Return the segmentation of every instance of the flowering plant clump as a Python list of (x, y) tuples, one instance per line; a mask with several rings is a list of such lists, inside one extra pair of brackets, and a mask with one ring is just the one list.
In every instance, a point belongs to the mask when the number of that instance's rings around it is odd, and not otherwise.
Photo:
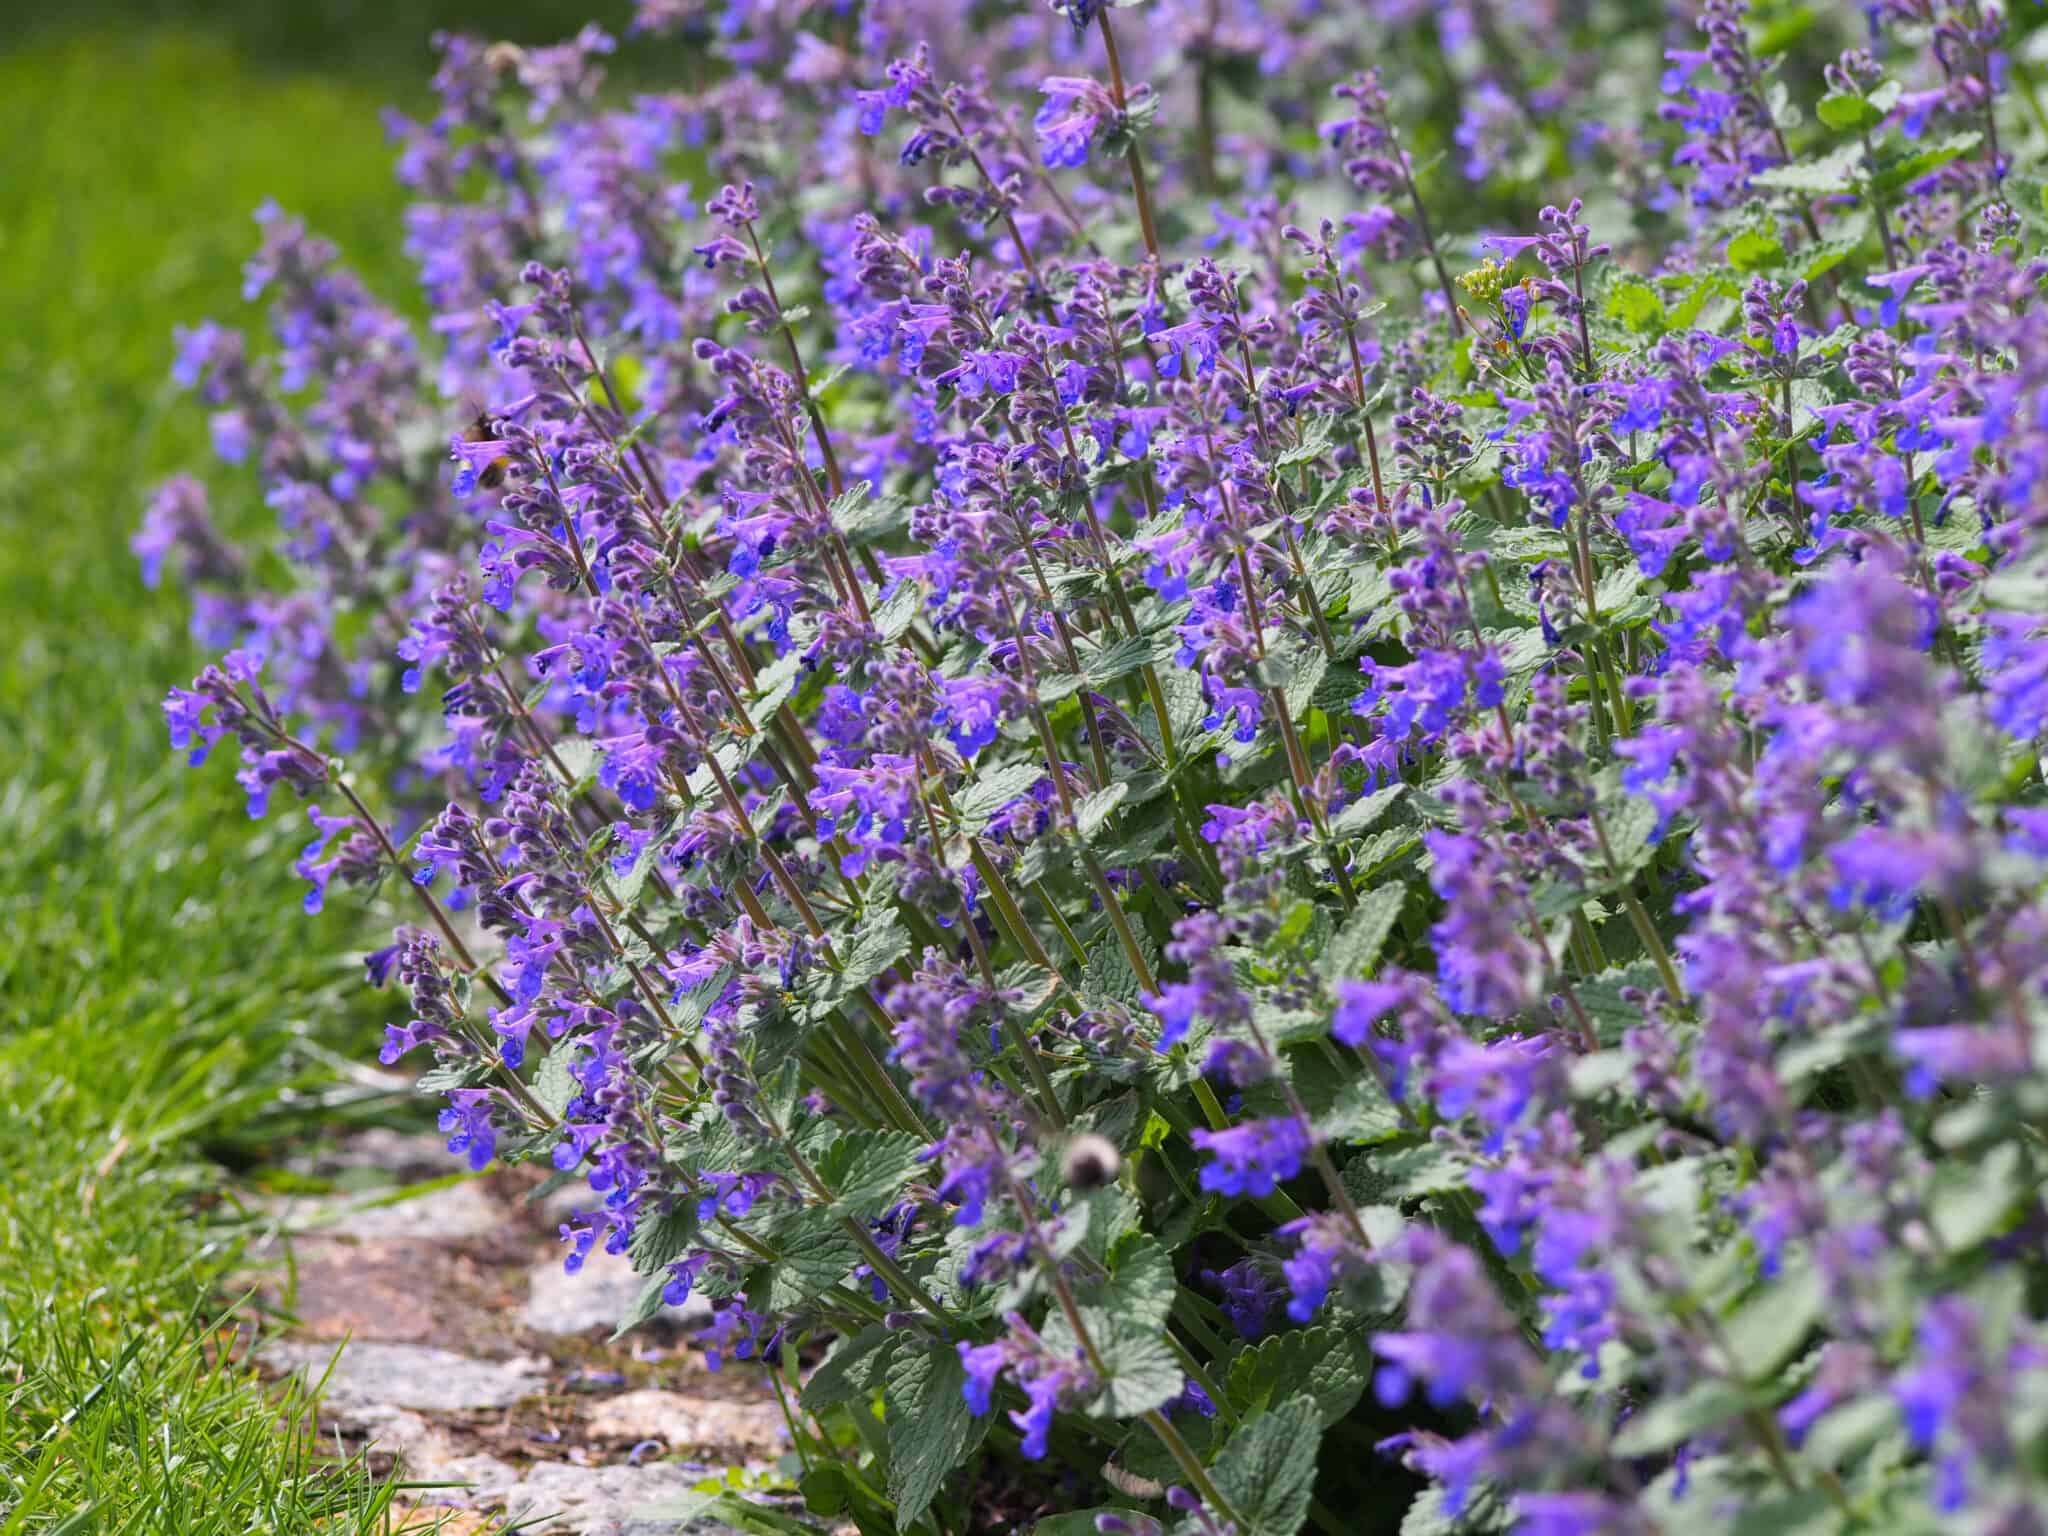
[(149, 576), (178, 571), (220, 660), (166, 702), (173, 743), (197, 762), (230, 738), (252, 814), (304, 815), (307, 911), (349, 886), (404, 918), (366, 971), (395, 997), (382, 1060), (417, 1067), (467, 1165), (538, 1159), (588, 1194), (562, 1233), (572, 1271), (602, 1242), (647, 1277), (625, 1328), (695, 1291), (716, 1304), (704, 1347), (786, 1377), (810, 1509), (877, 1531), (1569, 1533), (2048, 1531), (2048, 1225), (2040, 1178), (2048, 1120), (2048, 324), (2036, 56), (1985, 0), (1885, 0), (1857, 10), (1556, 3), (960, 6), (640, 3), (635, 77), (693, 82), (628, 98), (605, 84), (606, 33), (532, 51), (443, 38), (432, 120), (392, 119), (429, 323), (387, 308), (290, 216), (265, 209), (247, 292), (268, 305), (268, 344), (208, 323), (178, 337), (176, 375), (208, 404), (220, 457), (259, 476), (280, 537), (261, 553), (219, 535), (194, 479), (159, 488), (135, 543)]

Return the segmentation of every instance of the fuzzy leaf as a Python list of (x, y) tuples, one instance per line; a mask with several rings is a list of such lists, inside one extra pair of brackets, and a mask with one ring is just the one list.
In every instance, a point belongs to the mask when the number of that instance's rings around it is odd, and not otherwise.
[(1318, 960), (1318, 970), (1330, 981), (1369, 977), (1408, 897), (1405, 885), (1397, 881), (1380, 885), (1360, 896), (1357, 910), (1348, 916)]
[(815, 1416), (834, 1406), (861, 1400), (881, 1383), (897, 1347), (906, 1336), (873, 1323), (854, 1336), (838, 1340), (828, 1357), (811, 1373), (800, 1394), (801, 1407)]
[(1086, 1320), (1111, 1375), (1094, 1411), (1116, 1418), (1131, 1418), (1163, 1406), (1182, 1393), (1186, 1380), (1177, 1361), (1156, 1328), (1097, 1308), (1086, 1309)]
[(1295, 1536), (1305, 1521), (1313, 1491), (1322, 1426), (1315, 1397), (1304, 1394), (1291, 1397), (1243, 1424), (1225, 1445), (1212, 1470), (1216, 1484), (1243, 1519), (1242, 1536)]
[(2017, 1143), (2007, 1142), (1995, 1146), (1976, 1164), (1949, 1162), (1937, 1168), (1928, 1207), (1934, 1228), (1949, 1252), (1961, 1253), (1970, 1250), (1999, 1230), (2023, 1191), (2024, 1154)]
[(1491, 1486), (1481, 1483), (1469, 1492), (1464, 1505), (1454, 1515), (1446, 1506), (1446, 1496), (1443, 1487), (1433, 1486), (1418, 1494), (1402, 1520), (1398, 1536), (1484, 1536), (1509, 1529), (1510, 1517), (1506, 1502)]
[(1801, 1265), (1748, 1299), (1722, 1324), (1721, 1333), (1733, 1358), (1729, 1363), (1735, 1374), (1753, 1383), (1770, 1378), (1793, 1354), (1821, 1316), (1827, 1302), (1820, 1279), (1813, 1267)]
[(1136, 672), (1153, 659), (1154, 642), (1143, 634), (1127, 637), (1083, 655), (1080, 659), (1083, 678), (1090, 687), (1098, 691), (1120, 678)]
[(965, 1371), (952, 1344), (942, 1341), (925, 1350), (899, 1353), (889, 1364), (886, 1379), (886, 1410), (889, 1453), (888, 1488), (896, 1507), (897, 1529), (905, 1530), (921, 1516), (983, 1430), (963, 1398)]
[(1134, 1324), (1157, 1329), (1163, 1327), (1171, 1310), (1176, 1284), (1171, 1257), (1155, 1238), (1137, 1233), (1118, 1242), (1111, 1256), (1112, 1273), (1109, 1279), (1083, 1292), (1083, 1298), (1089, 1305), (1112, 1313)]
[(1750, 180), (1755, 185), (1814, 196), (1838, 193), (1851, 184), (1863, 154), (1860, 144), (1849, 144), (1814, 159), (1794, 162), (1752, 173)]
[(1331, 1141), (1359, 1145), (1384, 1141), (1398, 1135), (1402, 1127), (1400, 1114), (1373, 1073), (1366, 1071), (1339, 1073), (1317, 1051), (1290, 1052), (1290, 1060), (1299, 1056), (1303, 1069), (1291, 1073), (1318, 1134)]
[(1612, 1446), (1617, 1456), (1633, 1458), (1669, 1450), (1699, 1434), (1715, 1428), (1741, 1413), (1748, 1404), (1742, 1389), (1724, 1381), (1708, 1379), (1675, 1396), (1656, 1399), (1624, 1423)]
[(838, 1214), (830, 1207), (812, 1206), (788, 1212), (771, 1224), (765, 1238), (780, 1256), (768, 1269), (768, 1290), (762, 1306), (771, 1311), (785, 1310), (806, 1302), (847, 1275), (860, 1258), (860, 1249), (840, 1224)]
[(571, 1074), (571, 1069), (584, 1052), (575, 1042), (563, 1042), (556, 1045), (543, 1056), (533, 1078), (531, 1090), (535, 1098), (557, 1119), (561, 1118), (569, 1102), (582, 1092), (582, 1086)]
[(1325, 1429), (1342, 1419), (1359, 1400), (1370, 1374), (1370, 1354), (1360, 1336), (1332, 1327), (1316, 1327), (1279, 1334), (1239, 1353), (1231, 1361), (1225, 1385), (1234, 1406), (1247, 1415), (1268, 1406), (1276, 1399), (1305, 1392), (1313, 1401)]
[(981, 774), (957, 798), (956, 803), (967, 831), (978, 835), (1002, 806), (1027, 793), (1046, 773), (1037, 763), (1009, 763)]
[(1130, 791), (1128, 782), (1117, 781), (1087, 795), (1075, 807), (1075, 817), (1078, 833), (1084, 841), (1091, 841)]
[(898, 1201), (905, 1181), (921, 1166), (920, 1155), (926, 1143), (907, 1132), (854, 1130), (844, 1133), (815, 1164), (819, 1176), (836, 1194), (836, 1205), (841, 1213), (856, 1220), (868, 1220)]

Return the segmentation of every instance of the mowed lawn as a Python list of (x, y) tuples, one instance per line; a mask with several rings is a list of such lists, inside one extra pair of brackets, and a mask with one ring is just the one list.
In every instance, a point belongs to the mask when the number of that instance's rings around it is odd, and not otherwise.
[[(411, 295), (379, 106), (423, 100), (434, 5), (356, 3), (296, 27), (251, 2), (241, 15), (128, 25), (113, 7), (68, 34), (0, 29), (0, 685), (0, 1533), (382, 1530), (389, 1490), (309, 1459), (312, 1448), (282, 1433), (280, 1402), (220, 1348), (239, 1219), (221, 1165), (259, 1163), (276, 1140), (350, 1112), (343, 1063), (362, 1054), (380, 1015), (360, 994), (348, 916), (304, 917), (288, 865), (305, 823), (293, 814), (248, 822), (227, 754), (195, 774), (167, 751), (157, 701), (203, 660), (185, 636), (182, 594), (144, 590), (126, 546), (149, 482), (174, 468), (206, 469), (204, 416), (168, 379), (173, 323), (247, 317), (238, 293), (257, 203), (271, 196), (332, 237), (384, 295)], [(252, 483), (229, 476), (217, 505), (228, 524), (255, 530), (264, 516)], [(522, 6), (524, 31), (544, 38), (573, 28), (574, 8)]]

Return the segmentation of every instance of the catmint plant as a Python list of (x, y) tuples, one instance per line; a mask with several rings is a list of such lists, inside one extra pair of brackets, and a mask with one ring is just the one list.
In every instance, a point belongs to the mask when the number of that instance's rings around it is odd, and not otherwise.
[[(645, 1277), (623, 1329), (701, 1293), (707, 1361), (786, 1377), (808, 1509), (864, 1530), (1235, 1533), (2043, 1532), (2048, 1473), (2042, 1125), (2048, 1122), (2048, 375), (2034, 23), (1975, 0), (1761, 10), (1496, 5), (748, 5), (641, 0), (632, 29), (531, 50), (444, 37), (430, 118), (390, 118), (427, 322), (414, 326), (287, 213), (261, 211), (247, 331), (205, 320), (176, 336), (173, 377), (208, 409), (221, 473), (152, 491), (133, 545), (146, 579), (179, 581), (214, 664), (165, 699), (171, 744), (195, 765), (231, 746), (251, 816), (290, 815), (309, 923), (354, 906), (397, 928), (363, 963), (389, 1014), (379, 1059), (415, 1070), (463, 1167), (532, 1161), (579, 1194), (560, 1231), (571, 1272), (603, 1244)], [(276, 533), (242, 539), (258, 494)], [(630, 96), (604, 70), (638, 52)]]

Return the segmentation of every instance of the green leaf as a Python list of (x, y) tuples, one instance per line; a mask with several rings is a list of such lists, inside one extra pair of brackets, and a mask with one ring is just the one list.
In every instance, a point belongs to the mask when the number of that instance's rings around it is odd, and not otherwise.
[(757, 729), (765, 729), (779, 708), (800, 685), (803, 678), (803, 651), (794, 647), (787, 653), (756, 674), (755, 694), (746, 709)]
[(1773, 230), (1750, 229), (1740, 232), (1728, 241), (1725, 253), (1729, 264), (1740, 272), (1748, 272), (1775, 265), (1783, 258), (1784, 248), (1781, 237)]
[(883, 1382), (889, 1363), (906, 1334), (889, 1330), (879, 1323), (869, 1325), (856, 1335), (838, 1340), (825, 1360), (811, 1374), (801, 1390), (800, 1403), (806, 1413), (817, 1415), (834, 1406), (859, 1402)]
[(1609, 288), (1604, 313), (1636, 334), (1647, 334), (1662, 328), (1664, 313), (1662, 298), (1648, 281), (1632, 274), (1625, 274), (1614, 281)]
[(788, 1212), (770, 1225), (765, 1240), (780, 1256), (768, 1269), (769, 1279), (763, 1310), (784, 1311), (808, 1301), (844, 1277), (860, 1259), (860, 1250), (831, 1207), (811, 1206)]
[(1180, 1395), (1186, 1384), (1179, 1363), (1155, 1326), (1098, 1308), (1084, 1308), (1084, 1319), (1110, 1374), (1102, 1395), (1093, 1406), (1093, 1412), (1117, 1418), (1131, 1418), (1158, 1408)]
[(1446, 1508), (1444, 1488), (1434, 1485), (1418, 1495), (1405, 1514), (1398, 1536), (1478, 1536), (1507, 1530), (1511, 1521), (1506, 1502), (1490, 1485), (1480, 1483), (1470, 1490), (1463, 1507), (1454, 1515)]
[(558, 1120), (562, 1117), (569, 1102), (582, 1091), (581, 1085), (571, 1074), (571, 1068), (582, 1055), (581, 1047), (572, 1042), (557, 1044), (543, 1056), (533, 1078), (531, 1089), (534, 1097)]
[(1129, 792), (1130, 787), (1127, 781), (1117, 781), (1087, 795), (1074, 809), (1077, 829), (1083, 841), (1092, 841)]
[(1381, 1148), (1352, 1160), (1343, 1171), (1345, 1187), (1361, 1205), (1396, 1201), (1463, 1188), (1468, 1162), (1444, 1143), (1426, 1141), (1409, 1147)]
[(1935, 1171), (1927, 1206), (1932, 1225), (1947, 1250), (1959, 1254), (1969, 1251), (1999, 1230), (2024, 1191), (2022, 1175), (2025, 1157), (2019, 1144), (2002, 1141), (1975, 1164), (1946, 1161)]
[(616, 1322), (611, 1338), (615, 1341), (657, 1314), (663, 1307), (663, 1293), (670, 1279), (666, 1272), (659, 1271), (646, 1277), (634, 1300)]
[(1320, 650), (1313, 650), (1302, 656), (1297, 662), (1283, 690), (1283, 697), (1291, 718), (1299, 719), (1309, 710), (1318, 688), (1328, 670), (1329, 658)]
[(1011, 763), (980, 774), (956, 800), (962, 820), (971, 834), (979, 834), (1002, 806), (1028, 792), (1045, 774), (1043, 767), (1033, 763)]
[(1338, 1073), (1317, 1053), (1302, 1053), (1310, 1069), (1291, 1074), (1319, 1135), (1330, 1141), (1360, 1145), (1385, 1141), (1400, 1133), (1402, 1125), (1400, 1114), (1377, 1078), (1369, 1071)]
[(1871, 179), (1873, 187), (1884, 194), (1894, 192), (1975, 149), (1982, 135), (1973, 131), (1951, 136), (1934, 144), (1923, 146), (1896, 159), (1889, 159)]
[(1087, 1004), (1094, 1006), (1109, 1002), (1136, 1003), (1141, 991), (1140, 981), (1118, 943), (1099, 943), (1090, 948), (1081, 983), (1082, 997)]
[(635, 1226), (628, 1253), (636, 1273), (651, 1273), (682, 1256), (699, 1228), (696, 1200), (678, 1200), (666, 1211), (644, 1215)]
[(1153, 640), (1144, 634), (1124, 638), (1083, 655), (1080, 659), (1083, 677), (1092, 688), (1099, 691), (1107, 684), (1139, 670), (1153, 658)]
[(1824, 125), (1836, 131), (1858, 132), (1873, 126), (1882, 119), (1883, 114), (1865, 97), (1854, 92), (1829, 91), (1816, 103), (1816, 113)]
[(1275, 458), (1276, 466), (1283, 469), (1311, 461), (1326, 451), (1334, 436), (1335, 419), (1328, 416), (1318, 416), (1307, 421), (1299, 426), (1300, 442), (1281, 451)]
[(840, 1213), (857, 1220), (867, 1220), (897, 1202), (906, 1180), (921, 1166), (919, 1158), (926, 1144), (919, 1138), (906, 1132), (850, 1130), (833, 1143), (816, 1163), (816, 1171), (827, 1186), (836, 1192), (836, 1206)]
[(1624, 1423), (1612, 1446), (1614, 1454), (1628, 1459), (1666, 1451), (1741, 1414), (1748, 1405), (1744, 1391), (1732, 1383), (1709, 1379), (1673, 1397), (1658, 1399)]
[(1397, 880), (1367, 891), (1319, 958), (1318, 969), (1329, 980), (1360, 978), (1370, 975), (1407, 899), (1407, 887)]
[(890, 1460), (888, 1479), (889, 1494), (896, 1507), (897, 1528), (904, 1531), (923, 1514), (938, 1491), (985, 1427), (977, 1422), (962, 1394), (966, 1374), (954, 1347), (942, 1341), (924, 1351), (901, 1353), (889, 1364), (886, 1380), (887, 1425)]
[(1799, 1266), (1745, 1300), (1722, 1325), (1722, 1335), (1733, 1358), (1729, 1363), (1735, 1374), (1752, 1383), (1768, 1380), (1793, 1354), (1821, 1316), (1826, 1301), (1819, 1276), (1811, 1266)]
[(915, 580), (905, 580), (874, 612), (874, 622), (884, 639), (892, 642), (901, 638), (909, 629), (921, 610), (924, 600), (923, 590)]
[(1613, 967), (1577, 984), (1574, 991), (1603, 1044), (1618, 1042), (1623, 1031), (1640, 1023), (1643, 1017), (1641, 1008), (1627, 1001), (1623, 995), (1625, 990), (1651, 991), (1662, 983), (1653, 960), (1641, 959), (1619, 967)]
[(1111, 1278), (1083, 1292), (1083, 1299), (1091, 1306), (1152, 1329), (1164, 1328), (1177, 1287), (1171, 1256), (1154, 1237), (1137, 1232), (1119, 1241), (1111, 1255)]
[(1753, 173), (1750, 178), (1753, 185), (1815, 196), (1839, 193), (1853, 182), (1863, 156), (1861, 144), (1847, 144), (1815, 159), (1796, 161)]
[(1613, 857), (1613, 866), (1600, 871), (1605, 879), (1600, 889), (1617, 889), (1627, 884), (1654, 857), (1657, 845), (1651, 841), (1658, 822), (1658, 811), (1650, 800), (1627, 794), (1603, 812), (1603, 825), (1607, 834), (1607, 850)]
[(1216, 1484), (1242, 1519), (1239, 1536), (1296, 1536), (1307, 1516), (1314, 1486), (1322, 1427), (1316, 1399), (1306, 1394), (1291, 1397), (1242, 1425), (1224, 1446), (1211, 1471)]
[(1356, 838), (1375, 827), (1390, 808), (1406, 792), (1407, 784), (1396, 782), (1356, 799), (1330, 820), (1330, 830), (1333, 837), (1340, 839)]
[(1224, 1385), (1232, 1403), (1245, 1415), (1267, 1408), (1276, 1399), (1305, 1392), (1313, 1401), (1325, 1429), (1344, 1418), (1361, 1397), (1370, 1372), (1370, 1353), (1362, 1337), (1333, 1327), (1317, 1327), (1277, 1335), (1239, 1353), (1231, 1362)]

